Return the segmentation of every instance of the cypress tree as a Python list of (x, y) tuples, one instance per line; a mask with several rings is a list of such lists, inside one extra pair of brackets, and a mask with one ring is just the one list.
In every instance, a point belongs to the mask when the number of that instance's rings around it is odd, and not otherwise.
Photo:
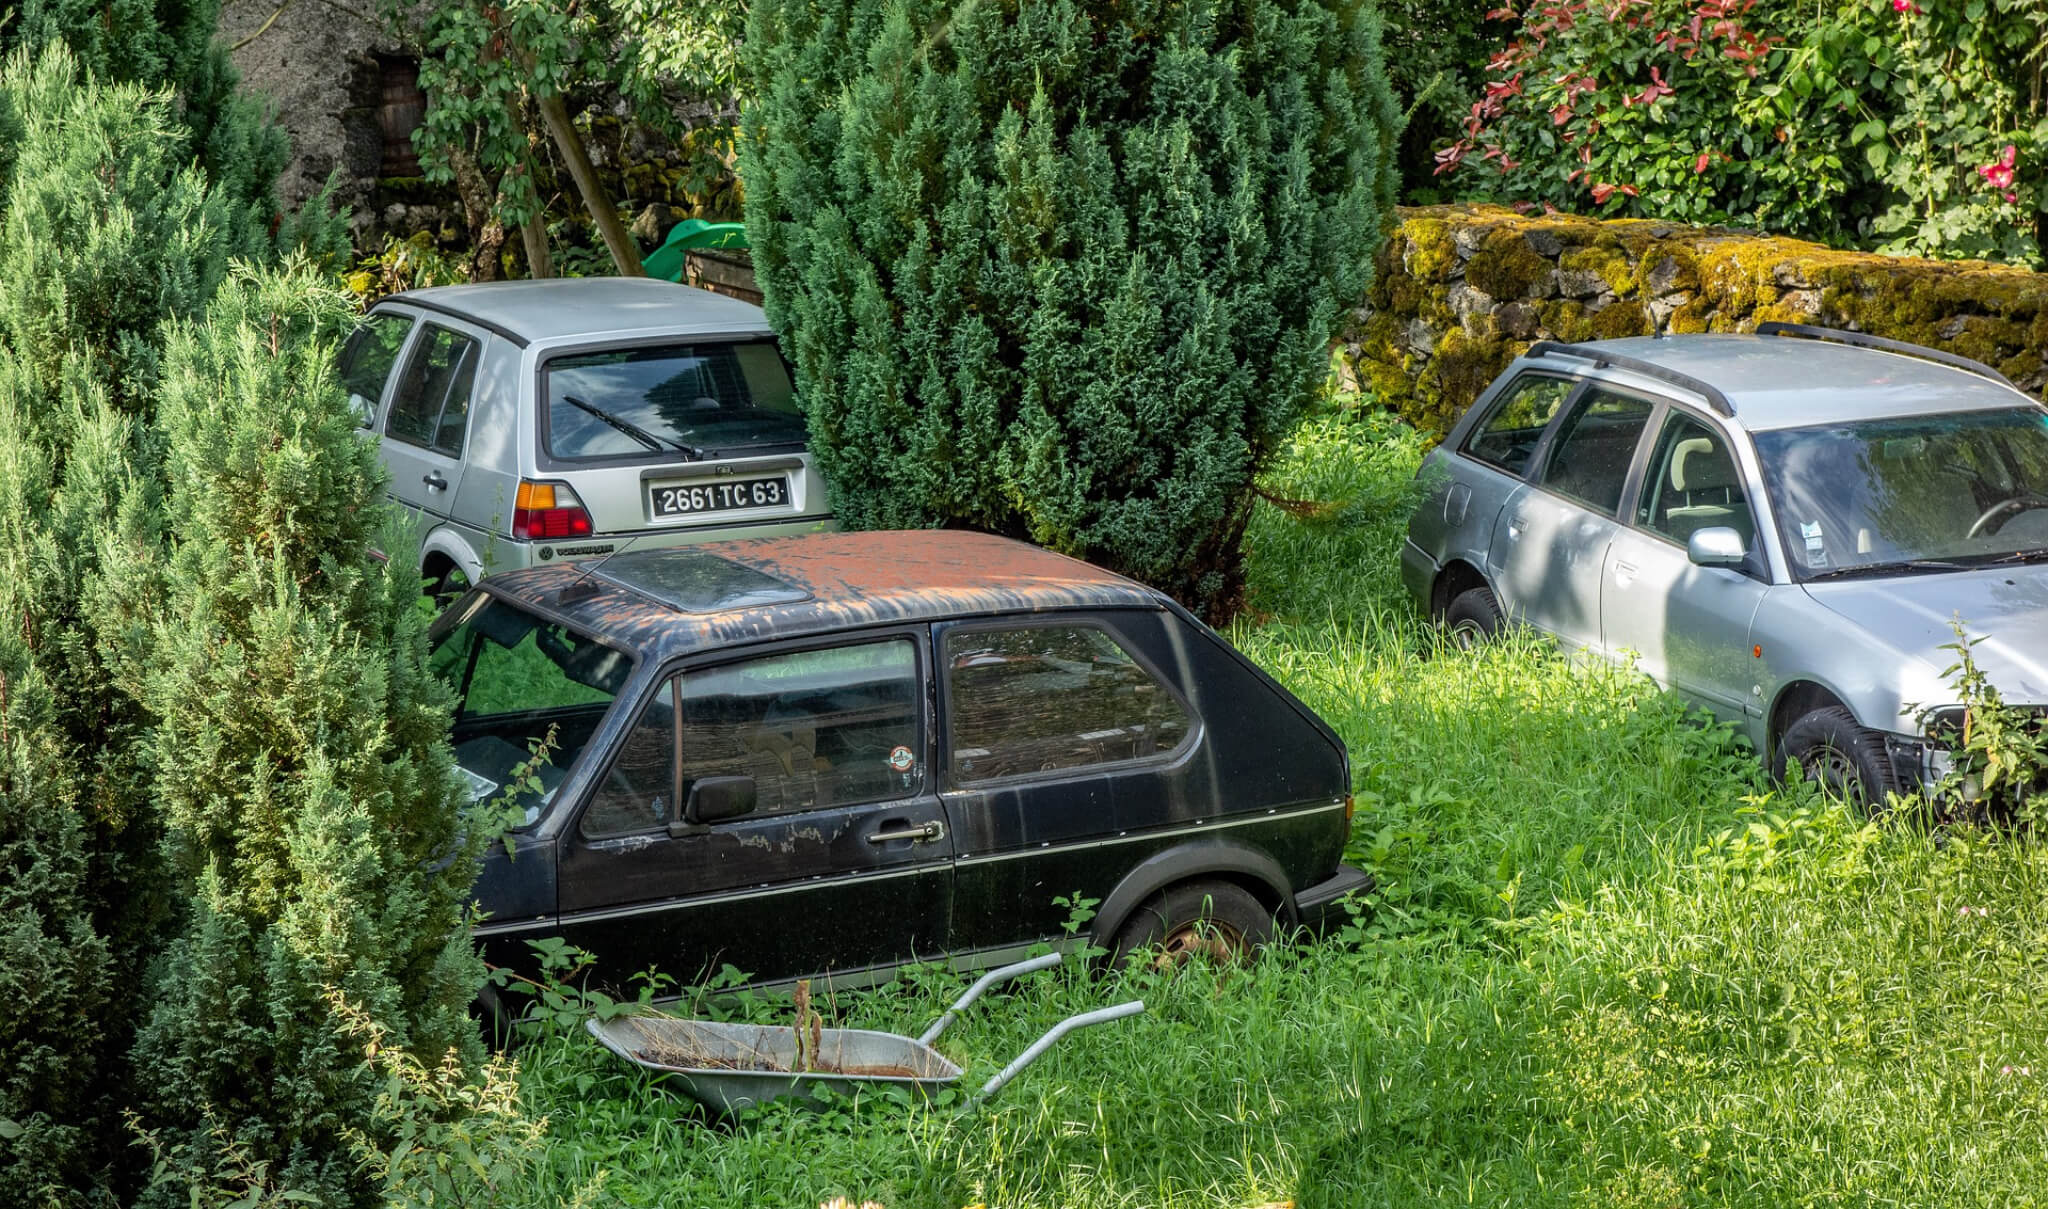
[[(175, 577), (207, 569), (171, 557), (183, 525), (237, 548), (252, 534), (313, 543), (320, 557), (361, 561), (360, 530), (385, 512), (350, 424), (317, 458), (254, 467), (231, 445), (206, 446), (242, 477), (213, 485), (232, 500), (283, 498), (287, 490), (261, 477), (329, 465), (295, 481), (301, 518), (355, 508), (357, 519), (317, 530), (266, 528), (260, 513), (238, 514), (239, 531), (190, 500), (194, 433), (192, 392), (210, 389), (240, 408), (290, 409), (325, 434), (342, 402), (306, 365), (323, 352), (280, 322), (259, 339), (231, 312), (237, 360), (207, 359), (197, 327), (237, 253), (271, 248), (271, 215), (196, 163), (190, 104), (161, 89), (93, 80), (61, 37), (35, 57), (18, 48), (0, 69), (0, 879), (0, 991), (10, 1002), (0, 1033), (0, 1204), (101, 1204), (128, 1189), (139, 1153), (122, 1111), (143, 1087), (170, 1091), (145, 1124), (175, 1143), (194, 1115), (234, 1124), (222, 1137), (275, 1175), (289, 1168), (342, 1187), (336, 1137), (299, 1124), (314, 1117), (350, 1124), (345, 1110), (246, 1091), (274, 1068), (261, 1062), (240, 1072), (242, 1084), (161, 1046), (140, 1053), (153, 1067), (130, 1079), (138, 1028), (163, 979), (189, 975), (228, 1004), (304, 1007), (304, 979), (327, 972), (394, 1034), (429, 1048), (455, 1036), (472, 971), (454, 910), (465, 872), (443, 860), (453, 845), (438, 690), (419, 673), (417, 618), (380, 621), (379, 609), (411, 604), (405, 585), (345, 586), (292, 563), (296, 590), (322, 596), (321, 625), (295, 631), (308, 659), (353, 659), (354, 709), (391, 701), (402, 716), (366, 715), (349, 741), (368, 741), (380, 723), (393, 737), (360, 758), (385, 754), (396, 770), (372, 775), (306, 757), (283, 773), (289, 793), (253, 776), (224, 790), (252, 795), (240, 808), (216, 796), (208, 806), (254, 814), (313, 795), (375, 796), (379, 775), (419, 818), (378, 818), (368, 861), (386, 869), (290, 890), (288, 910), (252, 917), (218, 909), (247, 873), (190, 857), (193, 807), (170, 810), (192, 767), (173, 758), (185, 737), (157, 690), (196, 650), (168, 639), (165, 608), (202, 612), (193, 592), (216, 590), (218, 575), (193, 588)], [(298, 966), (207, 961), (197, 941), (162, 959), (170, 936), (224, 919), (233, 958), (264, 950), (278, 926), (299, 929)], [(325, 824), (291, 820), (293, 844), (341, 846), (337, 806)], [(350, 966), (350, 953), (389, 973), (397, 990)], [(165, 860), (167, 814), (182, 845), (176, 865)], [(306, 1062), (309, 1085), (351, 1078)], [(332, 295), (320, 295), (328, 333), (339, 320)], [(228, 744), (222, 759), (274, 760)], [(168, 1068), (194, 1071), (188, 1085), (164, 1082)], [(174, 378), (186, 402), (161, 410)], [(248, 362), (281, 357), (264, 378)], [(338, 851), (325, 858), (336, 871), (354, 867)], [(292, 683), (254, 681), (289, 696)], [(245, 1058), (262, 1045), (239, 1038)]]
[[(225, 46), (216, 39), (221, 0), (20, 0), (11, 22), (0, 17), (0, 55), (19, 51), (34, 57), (58, 45), (69, 49), (81, 75), (106, 84), (134, 84), (169, 95), (188, 158), (195, 162), (220, 202), (233, 212), (217, 235), (241, 257), (266, 257), (279, 219), (275, 183), (290, 158), (289, 142), (283, 131), (267, 120), (258, 101), (238, 92), (238, 77)], [(334, 231), (321, 231), (322, 253), (333, 250)]]
[(162, 1093), (149, 1116), (164, 1127), (175, 1170), (158, 1193), (179, 1204), (228, 1160), (223, 1143), (265, 1166), (277, 1185), (317, 1194), (328, 1206), (370, 1202), (372, 1194), (345, 1140), (352, 1128), (374, 1138), (374, 1075), (327, 996), (337, 990), (384, 1028), (386, 1042), (436, 1056), (454, 1047), (473, 1062), (479, 1042), (466, 1010), (483, 976), (461, 916), (475, 870), (458, 834), (460, 791), (447, 742), (448, 694), (425, 670), (424, 626), (413, 578), (369, 553), (388, 542), (385, 477), (374, 449), (360, 439), (332, 365), (353, 317), (351, 302), (306, 271), (237, 275), (217, 294), (203, 321), (177, 324), (167, 340), (157, 416), (166, 443), (164, 526), (170, 552), (143, 699), (157, 720), (150, 754), (178, 868), (195, 888), (191, 917), (172, 952), (136, 1061)]
[(1378, 18), (1366, 0), (1140, 0), (1112, 5), (1071, 0), (998, 0), (957, 5), (930, 0), (755, 0), (742, 61), (756, 102), (744, 117), (748, 228), (771, 320), (785, 336), (838, 516), (859, 528), (962, 523), (1028, 538), (1147, 579), (1217, 618), (1232, 610), (1241, 591), (1241, 541), (1255, 473), (1321, 386), (1340, 313), (1364, 294), (1379, 223), (1397, 184), (1392, 141), (1401, 120), (1381, 67)]
[(0, 1068), (65, 1073), (60, 1080), (0, 1083), (0, 1115), (28, 1132), (0, 1140), (0, 1203), (60, 1202), (105, 1185), (130, 1150), (118, 1111), (144, 974), (161, 943), (173, 900), (163, 875), (145, 751), (150, 721), (120, 682), (136, 653), (134, 621), (111, 592), (102, 568), (157, 508), (147, 414), (157, 362), (156, 329), (166, 316), (197, 313), (225, 270), (227, 213), (193, 168), (169, 98), (134, 85), (100, 87), (82, 76), (72, 55), (61, 44), (33, 61), (20, 50), (0, 70), (0, 603), (11, 710), (36, 732), (10, 746), (0, 844), (34, 904), (8, 918), (10, 946), (24, 953), (40, 944), (72, 949), (79, 960), (40, 984), (37, 1017), (0, 1026)]

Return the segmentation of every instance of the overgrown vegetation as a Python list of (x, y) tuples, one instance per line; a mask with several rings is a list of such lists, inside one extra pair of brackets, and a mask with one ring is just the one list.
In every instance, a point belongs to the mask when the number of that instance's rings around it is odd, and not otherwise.
[(575, 254), (583, 249), (559, 246), (548, 218), (555, 182), (573, 193), (602, 246), (605, 263), (589, 271), (641, 275), (640, 251), (615, 199), (622, 163), (601, 172), (592, 127), (601, 122), (670, 139), (691, 154), (699, 192), (709, 195), (732, 174), (737, 50), (747, 11), (737, 0), (679, 6), (640, 0), (603, 0), (571, 5), (535, 0), (417, 4), (380, 0), (376, 9), (388, 34), (421, 54), (420, 83), (429, 100), (424, 123), (413, 136), (429, 181), (456, 186), (469, 230), (468, 276), (492, 281), (502, 274), (507, 229), (517, 230), (528, 276), (546, 277), (586, 267), (559, 263), (558, 252)]
[(1464, 129), (1437, 157), (1461, 196), (1701, 223), (1734, 223), (1897, 254), (1986, 258), (2038, 266), (2048, 219), (2041, 160), (2048, 154), (2048, 5), (2039, 0), (1972, 0), (1968, 3), (1859, 0), (1794, 3), (1780, 0), (1543, 0), (1508, 7), (1520, 26), (1470, 101)]
[(1209, 6), (1149, 2), (1109, 7), (1060, 0), (956, 5), (915, 0), (849, 0), (836, 4), (755, 2), (743, 63), (756, 101), (745, 116), (748, 227), (769, 315), (794, 363), (812, 446), (842, 522), (861, 529), (963, 524), (1022, 537), (1129, 572), (1218, 617), (1237, 607), (1252, 478), (1321, 386), (1335, 324), (1364, 293), (1378, 227), (1397, 185), (1391, 141), (1400, 121), (1381, 66), (1377, 11), (1353, 0), (1238, 0)]
[[(1233, 637), (1338, 725), (1352, 748), (1360, 795), (1351, 856), (1382, 878), (1371, 910), (1329, 940), (1270, 955), (1244, 971), (1039, 976), (975, 1008), (942, 1043), (976, 1084), (1058, 1017), (1140, 995), (1147, 1015), (1069, 1039), (982, 1109), (910, 1106), (868, 1094), (812, 1110), (773, 1105), (724, 1126), (567, 1028), (523, 1051), (525, 1111), (549, 1117), (542, 1160), (499, 1203), (551, 1205), (577, 1196), (617, 1204), (872, 1201), (892, 1209), (966, 1205), (1158, 1206), (1559, 1205), (2025, 1203), (2045, 1175), (2037, 1124), (2048, 1103), (2048, 1023), (2038, 1011), (2048, 980), (2033, 957), (2048, 936), (2048, 853), (1997, 830), (1866, 822), (1802, 789), (1771, 791), (1753, 758), (1624, 671), (1579, 667), (1534, 641), (1461, 652), (1441, 647), (1405, 608), (1393, 564), (1420, 439), (1375, 414), (1333, 412), (1311, 420), (1264, 483), (1275, 497), (1339, 502), (1306, 518), (1262, 505), (1250, 533), (1255, 610)], [(917, 1033), (965, 981), (928, 970), (874, 993), (813, 992), (830, 1023)], [(788, 1000), (746, 995), (725, 1009), (734, 1018), (789, 1020)]]
[(330, 364), (354, 309), (310, 267), (273, 267), (333, 228), (282, 221), (232, 178), (205, 171), (194, 94), (99, 82), (60, 41), (33, 57), (18, 49), (0, 70), (0, 587), (0, 854), (0, 934), (9, 1004), (0, 1025), (0, 1201), (27, 1206), (197, 1202), (300, 1191), (332, 1205), (367, 1202), (374, 1190), (350, 1146), (354, 1133), (386, 1141), (364, 1056), (322, 994), (338, 987), (391, 1035), (471, 1071), (476, 1047), (464, 1011), (480, 976), (459, 916), (472, 872), (461, 857), (442, 688), (425, 674), (416, 581), (368, 558), (386, 509), (375, 452), (360, 441)]

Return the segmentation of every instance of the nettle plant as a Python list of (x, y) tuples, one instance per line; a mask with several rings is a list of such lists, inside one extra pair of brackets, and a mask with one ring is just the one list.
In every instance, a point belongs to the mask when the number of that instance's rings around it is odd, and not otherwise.
[(1974, 650), (1985, 638), (1971, 638), (1959, 616), (1950, 622), (1957, 640), (1941, 648), (1955, 652), (1956, 662), (1943, 671), (1944, 678), (1955, 691), (1957, 706), (1921, 707), (1915, 710), (1916, 721), (1947, 744), (1951, 753), (1951, 767), (1937, 788), (1937, 795), (1951, 802), (2008, 812), (2022, 822), (2036, 825), (2048, 812), (2048, 716), (2008, 703), (1975, 660)]
[(1732, 223), (1900, 254), (1987, 257), (2039, 264), (2048, 202), (2040, 161), (2048, 153), (2047, 0), (1846, 0), (1800, 5), (1777, 0), (1539, 0), (1489, 15), (1520, 20), (1518, 35), (1489, 62), (1483, 92), (1471, 105), (1459, 137), (1436, 154), (1436, 171), (1465, 196), (1697, 223)]

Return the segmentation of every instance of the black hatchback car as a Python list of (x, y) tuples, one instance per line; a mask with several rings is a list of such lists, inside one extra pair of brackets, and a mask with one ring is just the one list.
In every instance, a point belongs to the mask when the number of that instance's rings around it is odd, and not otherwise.
[[(983, 534), (932, 531), (813, 535), (618, 554), (601, 562), (517, 571), (486, 580), (435, 623), (431, 664), (461, 695), (453, 734), (458, 762), (478, 799), (511, 799), (525, 823), (486, 857), (476, 892), (487, 916), (478, 933), (490, 962), (516, 970), (531, 966), (530, 940), (558, 936), (594, 954), (605, 982), (653, 968), (689, 984), (730, 962), (759, 983), (826, 975), (842, 986), (878, 981), (904, 963), (947, 957), (963, 968), (999, 963), (1037, 941), (1063, 941), (1070, 896), (1100, 900), (1088, 940), (1112, 950), (1257, 942), (1278, 922), (1307, 922), (1367, 879), (1340, 862), (1349, 820), (1347, 753), (1328, 725), (1179, 606), (1151, 589), (1065, 557)], [(535, 782), (513, 774), (542, 738), (555, 747)]]

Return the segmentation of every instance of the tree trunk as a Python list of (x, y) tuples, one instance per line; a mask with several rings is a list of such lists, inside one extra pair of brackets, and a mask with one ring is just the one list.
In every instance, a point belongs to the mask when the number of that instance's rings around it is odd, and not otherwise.
[(533, 218), (521, 224), (520, 231), (523, 247), (527, 257), (529, 277), (536, 279), (554, 276), (549, 244), (544, 222), (544, 214), (536, 214)]
[(490, 187), (474, 157), (463, 148), (451, 148), (449, 156), (473, 251), (470, 257), (470, 280), (480, 282), (497, 280), (501, 272), (499, 253), (505, 241), (505, 229), (496, 212), (496, 190)]
[(636, 246), (596, 173), (560, 93), (548, 93), (536, 97), (544, 120), (598, 229), (603, 237), (621, 276), (646, 276)]

